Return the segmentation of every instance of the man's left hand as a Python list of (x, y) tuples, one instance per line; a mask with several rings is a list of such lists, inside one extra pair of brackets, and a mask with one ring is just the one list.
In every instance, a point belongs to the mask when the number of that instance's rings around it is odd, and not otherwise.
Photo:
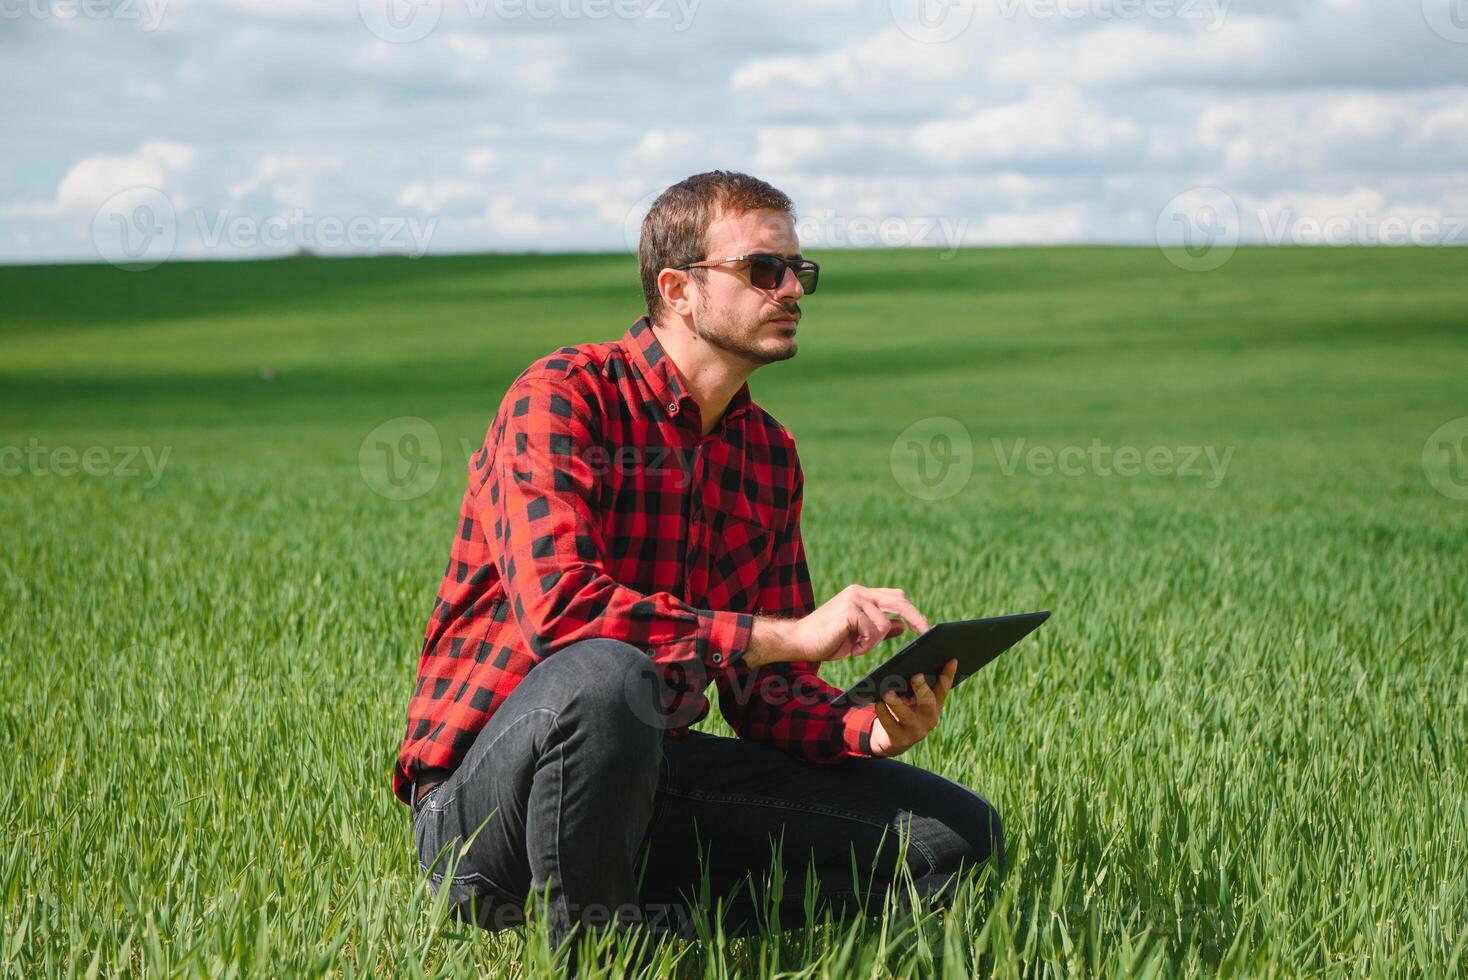
[(881, 757), (893, 757), (901, 754), (927, 736), (938, 724), (945, 699), (952, 686), (958, 665), (956, 660), (950, 660), (945, 665), (935, 685), (930, 687), (921, 673), (910, 679), (912, 694), (904, 697), (888, 691), (875, 705), (876, 721), (872, 730), (870, 745), (873, 755)]

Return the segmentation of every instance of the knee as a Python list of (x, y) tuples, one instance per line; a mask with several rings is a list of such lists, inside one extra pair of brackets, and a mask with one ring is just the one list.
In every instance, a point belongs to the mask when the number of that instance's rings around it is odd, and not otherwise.
[(1002, 823), (997, 809), (986, 799), (970, 791), (964, 790), (965, 802), (959, 809), (957, 833), (964, 845), (959, 849), (958, 860), (963, 865), (977, 865), (992, 859), (997, 870), (1002, 870), (1005, 862), (1005, 847)]
[(619, 640), (593, 639), (574, 643), (554, 653), (531, 673), (554, 666), (562, 718), (588, 737), (577, 740), (592, 751), (615, 751), (621, 758), (655, 755), (661, 744), (662, 727), (657, 724), (658, 677), (643, 650)]
[(977, 866), (992, 860), (996, 870), (1002, 870), (1005, 863), (1005, 847), (1002, 823), (996, 808), (985, 798), (955, 783), (945, 802), (943, 821), (946, 832), (943, 836), (946, 844), (934, 870), (950, 873)]

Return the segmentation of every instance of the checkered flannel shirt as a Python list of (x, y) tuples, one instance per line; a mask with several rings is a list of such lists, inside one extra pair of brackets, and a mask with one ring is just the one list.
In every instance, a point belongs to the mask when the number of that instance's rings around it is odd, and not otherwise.
[(619, 639), (644, 650), (665, 682), (664, 722), (675, 737), (709, 713), (704, 689), (714, 681), (723, 715), (737, 732), (817, 763), (870, 755), (871, 710), (831, 708), (837, 690), (818, 678), (815, 665), (780, 663), (752, 669), (743, 663), (755, 614), (800, 618), (816, 608), (799, 526), (804, 482), (792, 435), (741, 387), (712, 431), (703, 436), (699, 407), (644, 316), (620, 340), (565, 347), (536, 361), (513, 382), (468, 470), (468, 483), (450, 559), (429, 620), (392, 787), (406, 803), (415, 775), (455, 769), (484, 725), (536, 663), (575, 642), (594, 637)]

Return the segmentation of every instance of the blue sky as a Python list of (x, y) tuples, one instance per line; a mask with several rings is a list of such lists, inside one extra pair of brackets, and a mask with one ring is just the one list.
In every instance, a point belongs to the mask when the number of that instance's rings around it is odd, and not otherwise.
[(660, 188), (688, 174), (717, 167), (747, 170), (773, 182), (795, 198), (806, 245), (988, 245), (1043, 242), (1170, 242), (1192, 223), (1224, 222), (1241, 241), (1468, 243), (1468, 0), (902, 0), (715, 3), (695, 0), (0, 0), (0, 69), (6, 121), (0, 134), (0, 262), (108, 259), (129, 227), (167, 227), (166, 248), (154, 258), (267, 256), (306, 247), (320, 252), (429, 252), (633, 248), (639, 215)]

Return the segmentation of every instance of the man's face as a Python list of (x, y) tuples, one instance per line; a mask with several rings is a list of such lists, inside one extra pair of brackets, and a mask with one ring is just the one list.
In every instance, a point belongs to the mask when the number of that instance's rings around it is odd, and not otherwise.
[[(760, 365), (790, 358), (797, 352), (796, 333), (801, 313), (798, 301), (805, 293), (793, 273), (787, 270), (776, 289), (761, 289), (751, 285), (747, 263), (739, 262), (705, 268), (694, 286), (693, 332), (708, 343)], [(720, 212), (709, 225), (705, 258), (718, 259), (752, 253), (773, 253), (789, 258), (799, 258), (799, 248), (791, 216), (774, 210), (759, 210), (736, 215)]]

